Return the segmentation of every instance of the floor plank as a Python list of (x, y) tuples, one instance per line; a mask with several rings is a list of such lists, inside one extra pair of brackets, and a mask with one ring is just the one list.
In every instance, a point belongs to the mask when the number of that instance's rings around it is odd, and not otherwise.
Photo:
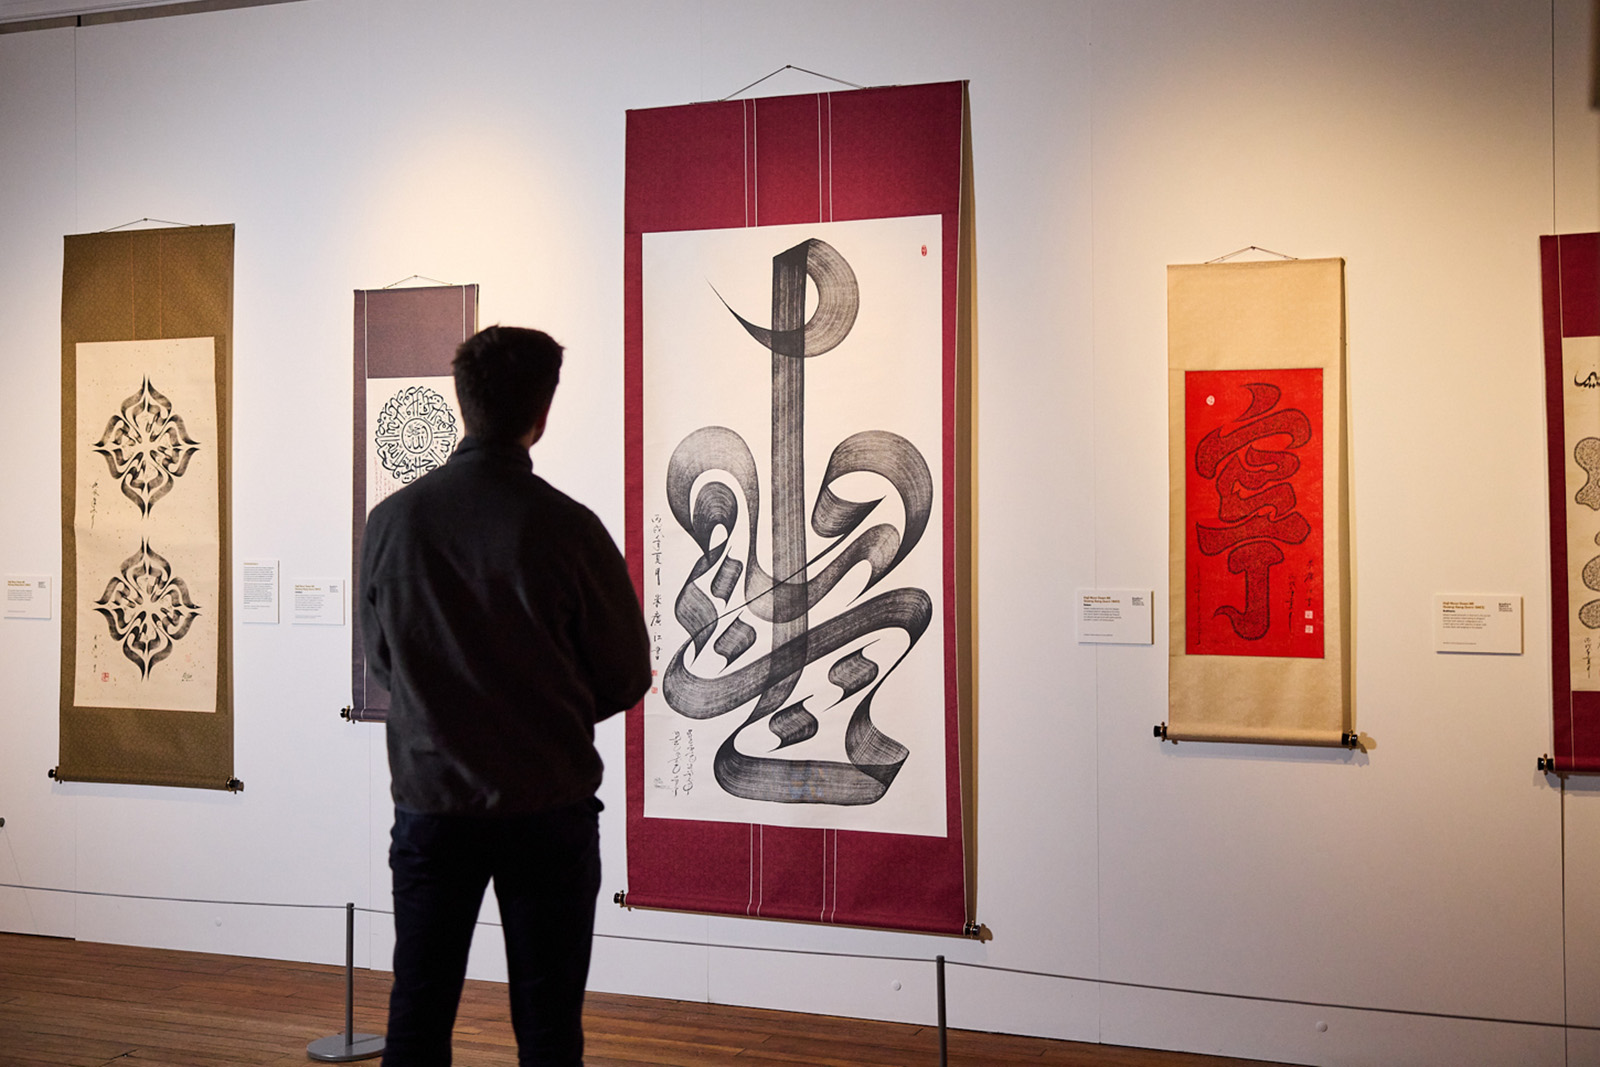
[[(303, 1067), (307, 1042), (342, 1031), (345, 980), (341, 967), (210, 955), (0, 933), (0, 1067)], [(937, 1028), (596, 993), (589, 996), (586, 1009), (587, 1067), (931, 1067), (939, 1062)], [(951, 1067), (1269, 1067), (1254, 1061), (950, 1030), (947, 1055)], [(463, 1067), (516, 1067), (516, 1052), (503, 985), (472, 980), (464, 993), (455, 1036), (455, 1061)], [(356, 971), (355, 1021), (358, 1032), (382, 1033), (390, 978), (386, 972)]]

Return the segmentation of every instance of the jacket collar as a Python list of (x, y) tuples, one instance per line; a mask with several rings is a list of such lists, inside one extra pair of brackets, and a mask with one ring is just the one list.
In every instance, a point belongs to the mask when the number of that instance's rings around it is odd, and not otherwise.
[(461, 439), (447, 462), (485, 462), (510, 464), (525, 470), (532, 470), (532, 460), (529, 451), (522, 449), (517, 441), (485, 439), (469, 434)]

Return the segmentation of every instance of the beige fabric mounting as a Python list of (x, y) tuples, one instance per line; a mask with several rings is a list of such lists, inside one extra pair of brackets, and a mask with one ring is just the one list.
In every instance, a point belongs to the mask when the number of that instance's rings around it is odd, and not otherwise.
[[(1168, 268), (1170, 558), (1168, 739), (1338, 746), (1352, 729), (1344, 382), (1344, 294), (1342, 258), (1172, 266)], [(1323, 439), (1324, 657), (1194, 655), (1186, 654), (1186, 555), (1188, 551), (1186, 494), (1185, 373), (1189, 371), (1310, 368), (1323, 369)]]

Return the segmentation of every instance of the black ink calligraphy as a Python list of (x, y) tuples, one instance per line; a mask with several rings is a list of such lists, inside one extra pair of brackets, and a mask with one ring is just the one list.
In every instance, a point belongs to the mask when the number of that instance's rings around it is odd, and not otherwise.
[(95, 608), (105, 619), (112, 639), (118, 642), (125, 657), (139, 667), (141, 680), (147, 678), (153, 666), (170, 656), (176, 643), (185, 636), (201, 611), (190, 597), (187, 582), (174, 574), (169, 561), (142, 539), (140, 549), (122, 562), (119, 573), (109, 581)]
[[(815, 554), (808, 544), (805, 456), (806, 361), (835, 350), (850, 334), (860, 307), (859, 283), (849, 263), (828, 243), (811, 238), (773, 257), (771, 327), (759, 326), (727, 307), (744, 331), (771, 356), (771, 463), (770, 570), (761, 563), (758, 536), (761, 494), (756, 463), (743, 437), (724, 426), (706, 426), (686, 436), (669, 458), (665, 490), (672, 516), (700, 550), (674, 603), (674, 616), (689, 634), (666, 669), (662, 687), (668, 706), (690, 719), (711, 719), (753, 704), (740, 725), (721, 744), (712, 760), (713, 775), (725, 791), (740, 798), (785, 803), (864, 805), (883, 798), (911, 751), (878, 729), (872, 721), (872, 700), (930, 625), (934, 604), (925, 589), (910, 587), (873, 592), (915, 549), (933, 514), (933, 482), (927, 463), (911, 441), (885, 430), (858, 431), (834, 447), (810, 510), (809, 528), (821, 541)], [(843, 736), (844, 760), (774, 756), (819, 736), (821, 715), (848, 710)], [(846, 490), (850, 476), (866, 473), (885, 481), (899, 499), (901, 515), (867, 524), (887, 498), (861, 500)], [(819, 604), (852, 570), (866, 563), (866, 585), (850, 604), (827, 617), (814, 616)], [(807, 666), (827, 662), (826, 679), (838, 695), (796, 691)], [(771, 734), (767, 754), (750, 754), (759, 744), (746, 734), (760, 723)], [(900, 631), (905, 648), (894, 655), (883, 635)], [(808, 279), (815, 290), (814, 311), (805, 316)], [(740, 525), (748, 532), (744, 546), (734, 544)], [(757, 624), (771, 634), (764, 653)], [(722, 663), (708, 672), (712, 654)]]
[(183, 419), (175, 412), (169, 399), (154, 387), (146, 376), (139, 390), (124, 400), (118, 413), (112, 416), (101, 438), (91, 448), (104, 458), (122, 493), (140, 509), (141, 516), (148, 516), (157, 501), (170, 492), (177, 480), (184, 475), (200, 445), (188, 436)]

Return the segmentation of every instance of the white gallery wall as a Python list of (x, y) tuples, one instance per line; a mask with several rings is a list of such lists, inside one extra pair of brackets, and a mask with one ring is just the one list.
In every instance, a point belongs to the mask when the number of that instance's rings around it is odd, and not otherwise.
[[(1538, 235), (1600, 228), (1600, 121), (1588, 107), (1589, 0), (1505, 4), (1494, 0), (1089, 0), (894, 2), (304, 0), (229, 11), (0, 36), (0, 573), (60, 575), (59, 326), (62, 236), (145, 219), (236, 224), (234, 555), (280, 558), (285, 579), (349, 574), (351, 292), (415, 276), (482, 285), (482, 320), (541, 326), (568, 346), (568, 362), (537, 468), (622, 533), (622, 205), (624, 110), (720, 98), (786, 63), (872, 86), (969, 78), (977, 207), (978, 917), (994, 934), (987, 942), (618, 909), (608, 899), (625, 884), (621, 721), (603, 725), (606, 872), (592, 982), (594, 989), (930, 1023), (935, 954), (948, 956), (952, 1026), (1324, 1064), (1600, 1064), (1600, 785), (1540, 775), (1533, 762), (1550, 747), (1549, 591)], [(1247, 246), (1346, 259), (1356, 718), (1367, 752), (1155, 742), (1166, 704), (1166, 633), (1150, 647), (1077, 645), (1070, 604), (1079, 587), (1152, 588), (1163, 619), (1167, 568), (1165, 266), (1209, 260)], [(387, 906), (387, 777), (381, 727), (341, 721), (349, 695), (349, 628), (236, 624), (236, 764), (243, 794), (54, 782), (60, 605), (52, 622), (0, 621), (0, 882), (81, 892), (0, 889), (0, 930), (324, 962), (342, 957), (342, 913), (289, 904)], [(1526, 606), (1523, 656), (1440, 656), (1430, 649), (1431, 598), (1443, 593), (1520, 593)], [(361, 913), (358, 964), (388, 966), (388, 916)], [(474, 973), (503, 975), (496, 928), (480, 927)], [(831, 84), (790, 70), (755, 92), (811, 92)]]

